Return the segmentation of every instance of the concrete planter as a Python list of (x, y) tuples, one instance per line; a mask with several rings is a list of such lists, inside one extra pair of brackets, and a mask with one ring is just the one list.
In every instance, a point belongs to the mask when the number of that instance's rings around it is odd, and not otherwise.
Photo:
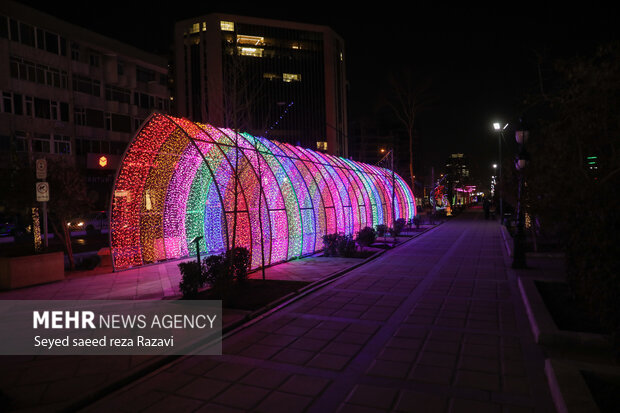
[(65, 279), (64, 270), (64, 256), (63, 252), (50, 253), (16, 257), (0, 257), (0, 290), (6, 290), (61, 280)]
[(607, 351), (611, 349), (611, 342), (608, 336), (600, 334), (561, 330), (558, 328), (547, 308), (535, 284), (535, 281), (542, 281), (557, 282), (556, 278), (548, 280), (542, 279), (535, 280), (518, 277), (518, 284), (521, 293), (535, 341), (539, 344), (551, 347), (560, 348), (569, 348), (579, 351)]

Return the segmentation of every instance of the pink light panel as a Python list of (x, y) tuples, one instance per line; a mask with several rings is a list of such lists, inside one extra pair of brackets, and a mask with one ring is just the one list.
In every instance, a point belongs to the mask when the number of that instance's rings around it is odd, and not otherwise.
[[(112, 195), (110, 233), (114, 269), (118, 270), (195, 254), (195, 246), (190, 241), (201, 235), (200, 249), (203, 254), (222, 253), (227, 247), (242, 246), (250, 250), (252, 269), (310, 254), (323, 248), (322, 235), (334, 233), (354, 234), (365, 226), (390, 225), (398, 218), (412, 219), (415, 213), (415, 203), (411, 191), (399, 175), (385, 169), (286, 144), (165, 115), (153, 114), (130, 143), (119, 168)], [(392, 182), (394, 182), (394, 208), (392, 208)]]

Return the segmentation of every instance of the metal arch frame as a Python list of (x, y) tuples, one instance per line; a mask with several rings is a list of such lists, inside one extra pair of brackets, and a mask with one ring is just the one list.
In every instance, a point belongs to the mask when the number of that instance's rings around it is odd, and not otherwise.
[[(137, 224), (137, 234), (120, 233), (130, 241), (114, 244), (114, 231), (120, 228), (118, 223), (112, 224), (110, 237), (115, 268), (117, 263), (115, 256), (123, 257), (125, 266), (146, 265), (141, 252), (147, 242), (151, 242), (150, 248), (156, 248), (153, 257), (180, 258), (180, 251), (190, 253), (188, 245), (187, 202), (197, 188), (192, 188), (201, 167), (197, 154), (206, 166), (200, 176), (210, 178), (209, 187), (214, 184), (222, 217), (213, 230), (222, 225), (226, 246), (231, 248), (229, 213), (243, 213), (248, 226), (243, 229), (243, 243), (249, 243), (251, 254), (259, 253), (253, 250), (259, 230), (261, 237), (267, 228), (262, 222), (266, 211), (270, 233), (268, 259), (264, 263), (274, 264), (274, 252), (281, 254), (286, 260), (307, 254), (310, 249), (318, 250), (320, 236), (329, 231), (343, 229), (348, 233), (370, 225), (375, 225), (397, 217), (412, 218), (415, 213), (415, 200), (400, 175), (391, 185), (385, 169), (253, 136), (165, 115), (151, 114), (126, 150), (116, 177), (110, 210), (111, 220), (122, 219)], [(158, 220), (164, 239), (162, 243), (156, 235), (149, 235), (153, 239), (144, 240), (140, 234), (144, 215), (145, 189), (149, 179), (166, 187), (156, 192), (157, 211), (152, 219)], [(129, 211), (121, 215), (112, 214), (119, 177), (124, 174), (124, 188), (136, 192)], [(169, 157), (163, 156), (164, 163), (161, 177), (154, 176), (160, 149), (177, 134), (190, 142), (179, 144)], [(230, 203), (230, 184), (223, 188), (221, 180), (235, 179), (239, 188), (235, 188), (247, 208), (243, 211), (237, 210), (238, 203), (230, 212), (224, 207)], [(139, 160), (139, 155), (133, 154), (136, 142), (142, 138), (148, 139), (138, 150), (152, 152), (144, 165), (125, 165), (127, 158)], [(284, 242), (279, 244), (277, 252), (273, 248), (272, 238), (275, 224), (287, 226), (286, 251), (283, 255)], [(273, 222), (270, 193), (279, 194), (278, 206), (282, 201), (284, 212)], [(245, 179), (240, 180), (239, 171), (234, 168), (230, 151), (232, 147), (240, 149), (235, 154), (236, 160), (243, 159)], [(135, 189), (126, 183), (140, 173), (141, 168), (146, 168), (147, 173)], [(191, 166), (190, 176), (183, 178), (175, 169), (186, 164)], [(222, 157), (217, 166), (210, 165), (209, 154), (213, 150)], [(254, 186), (262, 178), (267, 178), (268, 191), (258, 191)], [(178, 209), (168, 207), (167, 200), (174, 201), (183, 198), (184, 205)], [(169, 226), (183, 219), (183, 227), (178, 233)], [(192, 220), (206, 217), (207, 211), (203, 208)], [(261, 161), (270, 172), (258, 174), (257, 167), (262, 167)], [(393, 201), (388, 201), (387, 192), (396, 192)], [(265, 253), (267, 242), (261, 242), (261, 254)], [(386, 214), (392, 203), (395, 214)], [(156, 137), (160, 126), (165, 136)], [(208, 148), (201, 147), (199, 141), (209, 144)], [(218, 210), (208, 210), (215, 217)], [(152, 123), (151, 134), (145, 134)], [(169, 213), (177, 214), (168, 221)], [(286, 182), (292, 193), (282, 185)], [(188, 156), (190, 144), (194, 148)], [(256, 159), (249, 151), (255, 151)], [(310, 233), (305, 231), (313, 231), (311, 243)], [(159, 251), (159, 245), (163, 245), (163, 251)], [(129, 168), (125, 174), (122, 168)]]

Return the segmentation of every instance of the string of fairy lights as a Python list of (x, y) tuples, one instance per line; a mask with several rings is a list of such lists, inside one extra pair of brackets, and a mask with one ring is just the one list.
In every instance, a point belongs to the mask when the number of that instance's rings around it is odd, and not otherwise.
[(250, 250), (252, 269), (310, 254), (323, 248), (322, 235), (336, 233), (354, 234), (365, 226), (390, 225), (398, 218), (412, 219), (415, 213), (415, 202), (410, 189), (400, 177), (396, 175), (394, 193), (395, 208), (392, 208), (392, 172), (386, 169), (267, 139), (161, 114), (153, 114), (129, 145), (118, 171), (114, 186), (111, 216), (111, 247), (115, 271), (173, 258), (179, 258), (196, 253), (191, 240), (201, 236), (200, 249), (207, 254), (219, 253), (233, 246), (244, 246)]

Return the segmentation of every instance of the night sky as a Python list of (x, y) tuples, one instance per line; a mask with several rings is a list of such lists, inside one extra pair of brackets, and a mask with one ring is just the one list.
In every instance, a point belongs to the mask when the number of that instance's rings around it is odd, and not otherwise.
[[(413, 67), (416, 72), (431, 78), (434, 103), (419, 116), (417, 141), (415, 149), (417, 161), (416, 174), (428, 175), (431, 165), (439, 169), (451, 152), (461, 152), (470, 158), (472, 171), (481, 178), (491, 174), (490, 165), (497, 160), (497, 137), (492, 131), (491, 123), (496, 119), (511, 121), (518, 117), (524, 95), (537, 87), (537, 53), (547, 56), (546, 65), (553, 57), (573, 55), (592, 48), (595, 43), (618, 39), (614, 12), (604, 7), (580, 3), (578, 7), (561, 4), (515, 2), (500, 9), (466, 2), (459, 6), (433, 6), (420, 2), (398, 3), (377, 1), (372, 8), (356, 3), (353, 11), (336, 6), (339, 2), (306, 1), (281, 3), (249, 2), (171, 2), (176, 8), (138, 0), (130, 2), (109, 1), (93, 7), (85, 6), (75, 7), (69, 2), (46, 3), (35, 0), (20, 1), (63, 19), (152, 52), (166, 52), (172, 40), (173, 25), (175, 21), (213, 12), (218, 12), (288, 20), (329, 26), (344, 38), (349, 86), (349, 121), (373, 114), (379, 98), (386, 90), (386, 79), (389, 72), (400, 66)], [(387, 5), (387, 9), (377, 9), (379, 4)]]

